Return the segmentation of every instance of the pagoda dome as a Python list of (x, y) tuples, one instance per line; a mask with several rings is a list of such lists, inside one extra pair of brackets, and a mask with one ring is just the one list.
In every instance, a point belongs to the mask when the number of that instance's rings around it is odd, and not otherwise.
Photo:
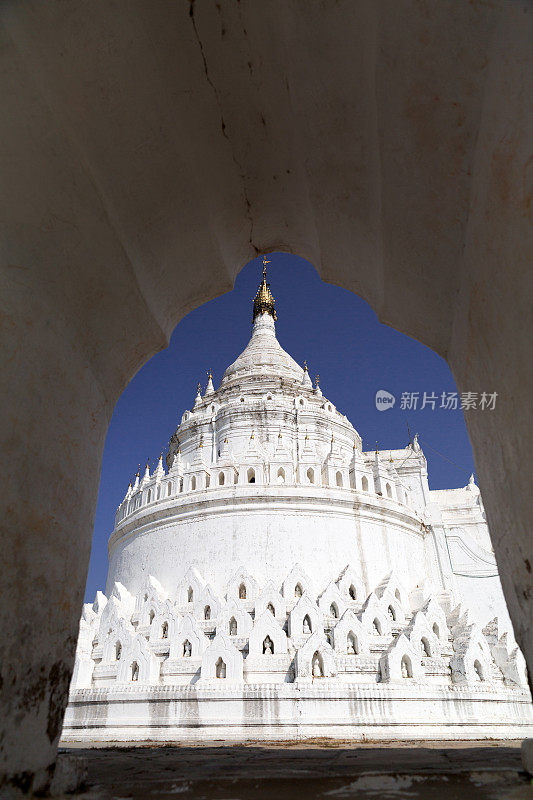
[(275, 334), (275, 325), (273, 317), (267, 313), (263, 313), (255, 318), (251, 339), (245, 349), (238, 357), (225, 371), (221, 382), (220, 389), (225, 389), (237, 384), (242, 388), (250, 379), (265, 382), (274, 381), (278, 383), (280, 378), (290, 382), (302, 383), (304, 371), (288, 353), (280, 345)]

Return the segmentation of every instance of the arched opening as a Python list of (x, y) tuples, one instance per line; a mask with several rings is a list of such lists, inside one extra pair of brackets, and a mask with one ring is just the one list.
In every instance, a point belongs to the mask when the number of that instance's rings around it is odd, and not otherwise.
[(169, 628), (168, 623), (166, 620), (162, 625), (161, 636), (162, 640), (168, 638), (168, 632)]
[(263, 654), (271, 655), (274, 654), (274, 644), (271, 638), (267, 635), (263, 643)]
[(373, 631), (376, 635), (380, 635), (381, 637), (382, 632), (382, 628), (381, 623), (377, 617), (373, 621)]
[(238, 484), (239, 474), (237, 471), (234, 471), (234, 477), (233, 482), (235, 485)]
[(401, 597), (399, 589), (396, 589), (395, 592), (395, 598), (399, 601), (397, 602), (401, 603)]
[[(184, 482), (183, 478), (180, 478), (179, 483), (179, 492), (182, 493), (184, 488)], [(170, 495), (170, 490), (169, 493)]]
[(211, 478), (209, 474), (206, 475), (206, 480), (205, 484), (206, 488), (209, 488), (210, 486)]
[(285, 482), (285, 472), (284, 470), (281, 466), (278, 470), (277, 475), (277, 480), (278, 484), (284, 484)]
[(330, 606), (329, 613), (330, 611), (330, 616), (336, 619), (339, 617), (339, 612), (336, 603), (332, 603)]
[(392, 605), (389, 605), (387, 610), (389, 618), (394, 622), (396, 621), (396, 614), (395, 610)]
[(473, 665), (474, 671), (474, 675), (476, 680), (481, 682), (484, 681), (484, 673), (483, 668), (479, 660), (475, 660)]
[(315, 480), (314, 475), (314, 471), (311, 467), (307, 469), (307, 479), (309, 484), (314, 484)]
[(155, 617), (155, 611), (152, 609), (149, 614), (149, 624), (151, 625)]
[(157, 489), (156, 499), (159, 500), (161, 495), (161, 486), (158, 486)]
[(204, 620), (210, 620), (211, 616), (211, 609), (209, 605), (206, 605), (204, 611)]
[(368, 479), (366, 476), (363, 476), (362, 479), (362, 491), (367, 492), (369, 488)]
[(131, 681), (138, 681), (139, 675), (139, 667), (138, 663), (135, 661), (131, 664), (130, 673), (131, 677)]
[(312, 627), (311, 620), (309, 616), (310, 615), (305, 615), (303, 619), (302, 628), (302, 632), (305, 634), (311, 634), (312, 632)]
[(229, 635), (234, 636), (236, 636), (238, 632), (237, 622), (235, 618), (233, 617), (232, 617), (229, 622), (228, 629), (229, 627)]
[(298, 582), (295, 586), (294, 592), (294, 596), (298, 598), (302, 597), (303, 593), (302, 587), (300, 583)]
[(115, 645), (115, 660), (118, 661), (121, 659), (122, 650), (122, 646), (120, 641), (117, 641)]
[(359, 655), (359, 649), (357, 637), (355, 635), (351, 630), (347, 637), (347, 649), (346, 651), (348, 655)]
[(170, 482), (168, 482), (167, 487), (167, 496), (170, 496), (172, 492), (172, 483)]
[(324, 665), (321, 653), (317, 651), (313, 654), (311, 665), (313, 678), (320, 678), (324, 677)]
[(226, 679), (226, 665), (222, 658), (223, 657), (219, 657), (215, 665), (215, 672), (216, 678), (222, 679)]
[(401, 674), (403, 678), (413, 678), (412, 665), (411, 660), (408, 655), (403, 655), (401, 662)]
[(192, 491), (196, 490), (197, 483), (196, 478), (195, 476), (192, 476), (191, 481), (191, 489)]
[(221, 487), (222, 486), (225, 484), (225, 476), (223, 472), (220, 472), (218, 478), (218, 483)]
[(243, 600), (247, 598), (247, 591), (244, 582), (242, 582), (239, 587), (239, 599)]
[(390, 484), (388, 483), (386, 483), (386, 493), (387, 497), (392, 498), (392, 489)]
[(269, 602), (267, 605), (267, 609), (274, 617), (275, 615), (275, 608), (273, 604)]
[(356, 590), (353, 584), (351, 584), (348, 591), (349, 596), (351, 600), (355, 601), (357, 598)]
[(194, 593), (193, 592), (193, 588), (190, 586), (189, 586), (187, 594), (187, 602), (189, 603), (193, 602)]
[(182, 654), (184, 658), (190, 658), (192, 654), (192, 647), (191, 643), (187, 638), (183, 643)]
[(247, 472), (247, 483), (252, 484), (256, 482), (256, 478), (255, 471), (253, 468), (249, 468)]
[[(458, 366), (457, 368), (459, 371), (460, 367), (460, 366)], [(141, 351), (144, 352), (144, 351), (145, 350)], [(152, 352), (152, 350), (149, 351)], [(511, 574), (510, 571), (509, 574)], [(519, 580), (521, 579), (516, 579)], [(139, 352), (141, 352), (140, 350)], [(429, 337), (428, 336), (428, 338), (429, 338)], [(436, 338), (437, 338), (437, 337), (436, 336)], [(147, 351), (148, 353), (148, 350)], [(508, 566), (508, 565), (507, 564), (507, 566)], [(510, 578), (509, 579), (510, 581)], [(518, 591), (518, 590), (517, 589), (517, 591)], [(516, 613), (516, 612), (515, 611), (515, 613)]]
[(432, 627), (432, 630), (436, 637), (439, 638), (440, 638), (440, 632), (438, 624), (435, 622)]
[(150, 503), (151, 501), (152, 495), (152, 491), (153, 490), (149, 489), (147, 495), (147, 503)]
[(428, 639), (426, 637), (422, 637), (420, 644), (421, 649), (421, 653), (423, 657), (431, 657), (431, 651)]
[(337, 487), (342, 488), (343, 486), (343, 480), (342, 473), (339, 471), (337, 471), (336, 476), (336, 483)]

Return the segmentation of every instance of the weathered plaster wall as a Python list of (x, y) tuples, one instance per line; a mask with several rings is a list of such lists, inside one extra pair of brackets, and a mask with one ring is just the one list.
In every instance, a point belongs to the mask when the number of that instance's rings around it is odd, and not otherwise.
[(2, 453), (6, 476), (2, 498), (2, 553), (0, 623), (7, 632), (1, 643), (2, 697), (1, 770), (23, 786), (44, 784), (53, 763), (87, 567), (102, 448), (108, 421), (118, 396), (141, 365), (165, 344), (179, 319), (198, 304), (230, 289), (236, 273), (255, 252), (283, 248), (311, 259), (324, 279), (363, 295), (383, 320), (447, 356), (460, 390), (493, 388), (500, 392), (496, 412), (469, 415), (469, 429), (504, 588), (517, 637), (529, 662), (533, 664), (531, 502), (528, 472), (531, 422), (530, 340), (525, 336), (531, 297), (531, 187), (530, 42), (533, 36), (532, 10), (527, 3), (399, 2), (223, 2), (216, 4), (180, 2), (51, 3), (4, 3), (1, 10), (2, 174), (2, 377)]

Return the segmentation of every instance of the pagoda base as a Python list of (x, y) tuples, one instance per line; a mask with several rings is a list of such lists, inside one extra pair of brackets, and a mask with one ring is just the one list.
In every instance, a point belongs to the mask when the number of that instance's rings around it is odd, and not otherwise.
[(446, 688), (424, 686), (413, 681), (409, 684), (368, 686), (339, 684), (318, 678), (312, 685), (296, 683), (279, 685), (216, 685), (133, 687), (102, 689), (83, 689), (72, 692), (64, 723), (62, 742), (139, 742), (289, 740), (329, 738), (359, 741), (391, 740), (516, 739), (533, 736), (533, 709), (528, 691), (485, 690), (477, 686)]

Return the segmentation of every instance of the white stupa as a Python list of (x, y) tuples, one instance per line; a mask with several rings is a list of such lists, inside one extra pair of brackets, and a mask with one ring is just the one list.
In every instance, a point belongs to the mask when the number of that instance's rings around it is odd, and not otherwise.
[(243, 353), (227, 368), (217, 391), (210, 378), (172, 437), (164, 469), (162, 456), (153, 474), (138, 475), (118, 509), (109, 545), (110, 565), (106, 592), (84, 607), (64, 734), (66, 740), (292, 739), (318, 735), (360, 739), (517, 737), (531, 735), (533, 721), (524, 660), (514, 641), (503, 598), (479, 490), (472, 479), (465, 488), (441, 491), (429, 490), (426, 459), (416, 439), (403, 450), (363, 452), (360, 435), (276, 340), (274, 302), (265, 273), (253, 304), (253, 334)]

